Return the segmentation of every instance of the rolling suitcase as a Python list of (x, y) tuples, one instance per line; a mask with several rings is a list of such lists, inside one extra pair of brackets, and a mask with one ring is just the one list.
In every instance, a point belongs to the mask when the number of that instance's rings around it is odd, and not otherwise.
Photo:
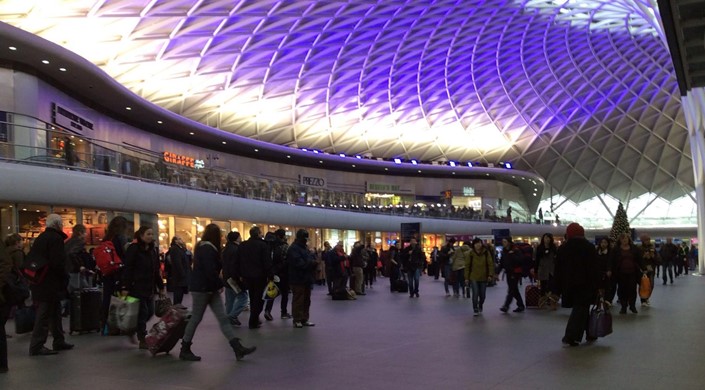
[(100, 331), (100, 311), (102, 296), (100, 289), (94, 288), (87, 288), (75, 291), (71, 294), (70, 313), (70, 334), (76, 332), (83, 333), (81, 332)]
[(35, 320), (35, 308), (31, 306), (26, 307), (18, 308), (15, 313), (15, 333), (18, 334), (28, 333), (33, 331)]
[(167, 312), (157, 323), (153, 325), (145, 339), (149, 350), (153, 356), (159, 353), (169, 353), (171, 350), (183, 336), (190, 316), (187, 309), (181, 305), (173, 305)]
[(403, 280), (399, 279), (394, 282), (395, 290), (395, 291), (403, 293), (407, 293), (409, 292), (408, 283), (406, 280)]
[(538, 286), (534, 284), (528, 284), (525, 289), (525, 303), (526, 307), (537, 307), (538, 309), (541, 295), (540, 290)]

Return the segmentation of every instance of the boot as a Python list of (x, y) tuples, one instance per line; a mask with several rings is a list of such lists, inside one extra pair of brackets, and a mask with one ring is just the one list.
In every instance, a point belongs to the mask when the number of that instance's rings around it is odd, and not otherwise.
[(193, 343), (189, 342), (182, 341), (182, 344), (180, 352), (179, 357), (181, 360), (190, 361), (200, 361), (202, 357), (194, 355), (190, 348), (192, 344)]
[(231, 340), (230, 339), (229, 343), (236, 355), (236, 359), (239, 361), (245, 356), (252, 353), (256, 350), (256, 347), (247, 348), (242, 345), (239, 338), (235, 338)]

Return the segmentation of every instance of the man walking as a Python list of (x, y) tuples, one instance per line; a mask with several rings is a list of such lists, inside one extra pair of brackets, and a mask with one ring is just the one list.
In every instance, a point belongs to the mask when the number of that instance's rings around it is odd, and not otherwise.
[(294, 324), (295, 328), (311, 327), (316, 325), (309, 321), (309, 310), (311, 302), (311, 294), (312, 286), (315, 280), (314, 273), (316, 266), (316, 262), (312, 254), (307, 247), (307, 243), (309, 236), (308, 232), (303, 229), (299, 229), (296, 233), (296, 237), (295, 241), (289, 248), (287, 254), (287, 258), (289, 262), (289, 283), (293, 294), (292, 301), (292, 309)]
[[(274, 232), (275, 239), (272, 243), (272, 265), (273, 273), (279, 278), (279, 282), (276, 283), (280, 291), (281, 305), (281, 319), (289, 319), (291, 316), (288, 311), (289, 289), (290, 291), (289, 280), (289, 275), (287, 253), (289, 246), (286, 240), (286, 231), (283, 229), (279, 229)], [(275, 299), (271, 299), (266, 302), (264, 318), (268, 321), (273, 321), (271, 313)]]
[(268, 280), (272, 280), (272, 262), (270, 250), (262, 238), (262, 234), (260, 228), (255, 226), (250, 229), (250, 238), (241, 244), (240, 248), (235, 256), (236, 260), (236, 267), (238, 279), (243, 282), (246, 287), (249, 291), (250, 301), (250, 308), (249, 329), (255, 329), (261, 327), (261, 323), (259, 317), (264, 307), (263, 295)]
[(672, 238), (668, 237), (665, 244), (661, 248), (660, 253), (662, 264), (662, 273), (663, 285), (667, 285), (667, 276), (670, 277), (670, 283), (673, 284), (673, 267), (679, 259), (679, 250), (677, 246), (672, 242)]

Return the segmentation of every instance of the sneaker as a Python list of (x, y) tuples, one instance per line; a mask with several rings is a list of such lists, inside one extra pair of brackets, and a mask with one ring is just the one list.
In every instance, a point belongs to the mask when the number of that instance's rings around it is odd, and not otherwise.
[(303, 323), (299, 321), (294, 321), (293, 324), (294, 328), (303, 328)]
[(518, 313), (522, 312), (526, 309), (523, 307), (519, 307), (515, 309), (514, 308), (513, 312)]
[(475, 310), (477, 311), (474, 311), (473, 316), (479, 316), (480, 312), (479, 314), (479, 311)]
[(302, 325), (306, 327), (314, 327), (315, 325), (316, 324), (308, 321), (304, 321), (303, 323), (302, 321)]
[(562, 339), (562, 343), (567, 346), (574, 347), (579, 346), (579, 342), (571, 340), (567, 340), (565, 337)]
[(507, 313), (508, 311), (508, 307), (504, 306), (503, 305), (500, 309), (500, 311), (504, 312), (502, 313)]
[(272, 321), (273, 319), (273, 318), (270, 312), (265, 312), (264, 317), (267, 321)]
[(290, 319), (293, 317), (288, 313), (282, 313), (281, 315), (281, 319)]

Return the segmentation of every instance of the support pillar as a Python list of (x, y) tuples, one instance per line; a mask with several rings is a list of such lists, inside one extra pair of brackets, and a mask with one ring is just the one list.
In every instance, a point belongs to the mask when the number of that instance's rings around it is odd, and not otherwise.
[(697, 211), (698, 257), (698, 273), (705, 276), (705, 254), (703, 251), (703, 243), (705, 243), (705, 88), (700, 87), (690, 90), (686, 96), (682, 98), (682, 102), (688, 129), (693, 164), (694, 176), (694, 184), (696, 195)]

